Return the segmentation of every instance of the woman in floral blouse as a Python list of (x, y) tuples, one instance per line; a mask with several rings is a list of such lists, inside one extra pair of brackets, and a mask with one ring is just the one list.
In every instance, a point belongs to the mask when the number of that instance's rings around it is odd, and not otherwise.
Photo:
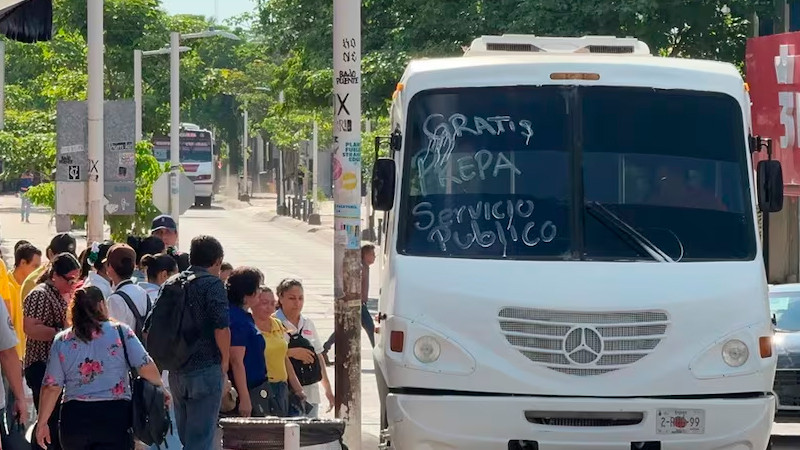
[[(52, 346), (43, 383), (38, 420), (47, 421), (53, 412), (62, 389), (64, 393), (59, 427), (62, 449), (67, 450), (99, 449), (120, 450), (133, 449), (133, 441), (128, 431), (132, 421), (130, 401), (131, 397), (129, 371), (131, 367), (136, 368), (141, 376), (155, 385), (162, 385), (159, 371), (135, 334), (127, 325), (110, 322), (102, 291), (96, 287), (85, 287), (75, 292), (70, 312), (73, 325), (57, 335)], [(41, 447), (46, 448), (52, 439), (48, 427), (38, 427), (36, 438)], [(126, 347), (129, 360), (124, 359)]]

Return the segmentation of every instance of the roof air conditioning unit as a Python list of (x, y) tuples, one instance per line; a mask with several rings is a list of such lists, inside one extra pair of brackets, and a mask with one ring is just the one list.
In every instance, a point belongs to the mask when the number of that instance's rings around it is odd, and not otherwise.
[(635, 38), (619, 38), (611, 36), (559, 37), (539, 37), (532, 35), (511, 35), (507, 34), (500, 36), (484, 36), (475, 39), (465, 52), (464, 56), (480, 56), (510, 54), (553, 54), (557, 55), (574, 54), (622, 55), (651, 56), (649, 46)]

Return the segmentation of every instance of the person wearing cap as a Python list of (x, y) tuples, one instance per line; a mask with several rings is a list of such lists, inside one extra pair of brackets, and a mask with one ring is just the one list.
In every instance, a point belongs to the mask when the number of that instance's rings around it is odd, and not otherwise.
[(178, 236), (177, 229), (177, 225), (174, 219), (168, 215), (160, 215), (153, 219), (151, 229), (151, 235), (159, 237), (167, 247), (175, 247), (177, 244)]
[[(76, 256), (76, 239), (67, 233), (61, 233), (53, 237), (49, 245), (46, 249), (46, 255), (49, 261), (52, 261), (55, 256), (64, 253), (69, 253)], [(20, 290), (20, 297), (24, 300), (33, 289), (37, 286), (39, 277), (49, 268), (49, 265), (43, 265), (29, 275), (22, 284)]]
[(178, 263), (179, 271), (185, 271), (190, 267), (189, 255), (178, 251), (177, 246), (178, 235), (177, 230), (177, 224), (171, 216), (167, 215), (161, 215), (153, 219), (151, 226), (151, 235), (159, 237), (164, 243), (166, 247), (166, 252), (174, 257)]
[(119, 322), (124, 323), (134, 330), (140, 332), (137, 326), (136, 315), (131, 307), (136, 307), (136, 312), (140, 318), (145, 318), (153, 307), (146, 291), (131, 279), (135, 268), (136, 253), (133, 248), (125, 244), (118, 244), (111, 247), (104, 262), (107, 273), (114, 285), (114, 292), (107, 298), (108, 310), (110, 316)]

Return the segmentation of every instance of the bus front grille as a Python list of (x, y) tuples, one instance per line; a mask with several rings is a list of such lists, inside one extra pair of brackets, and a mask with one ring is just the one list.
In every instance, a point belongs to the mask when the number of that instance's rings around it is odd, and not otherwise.
[(501, 331), (510, 345), (535, 364), (566, 374), (580, 376), (600, 375), (618, 370), (635, 363), (650, 354), (666, 335), (669, 325), (668, 314), (663, 311), (597, 312), (581, 312), (515, 307), (506, 307), (500, 310), (498, 318)]

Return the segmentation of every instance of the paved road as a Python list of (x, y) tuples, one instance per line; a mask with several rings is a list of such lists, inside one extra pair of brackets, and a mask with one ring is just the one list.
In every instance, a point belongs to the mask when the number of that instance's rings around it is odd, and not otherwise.
[[(283, 217), (276, 217), (264, 208), (258, 207), (229, 210), (216, 206), (211, 209), (192, 209), (182, 216), (179, 224), (182, 250), (188, 250), (189, 240), (198, 234), (209, 234), (218, 238), (225, 248), (226, 254), (225, 259), (235, 266), (250, 265), (260, 268), (265, 274), (268, 285), (275, 287), (282, 278), (292, 277), (302, 281), (305, 288), (305, 300), (304, 313), (313, 320), (321, 336), (327, 337), (333, 330), (333, 269), (332, 230), (326, 227), (310, 230), (300, 222)], [(379, 407), (370, 345), (366, 335), (362, 331), (362, 429), (364, 449), (376, 449), (379, 430)], [(372, 297), (378, 297), (378, 272), (371, 271), (372, 276), (371, 289)], [(332, 367), (328, 375), (333, 377)]]

